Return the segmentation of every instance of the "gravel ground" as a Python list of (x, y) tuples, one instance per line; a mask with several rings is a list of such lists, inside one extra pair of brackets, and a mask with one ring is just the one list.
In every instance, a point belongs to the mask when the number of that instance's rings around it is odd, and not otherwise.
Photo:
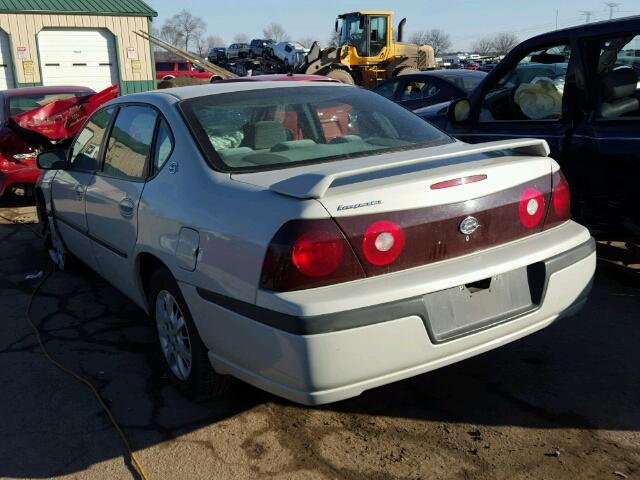
[[(150, 479), (491, 479), (640, 478), (640, 284), (606, 270), (598, 271), (590, 302), (581, 313), (511, 345), (440, 370), (364, 393), (361, 397), (318, 408), (298, 406), (238, 382), (228, 396), (196, 405), (180, 396), (156, 368), (157, 358), (145, 315), (92, 272), (81, 268), (50, 275), (34, 302), (32, 314), (53, 357), (89, 378), (99, 389), (128, 436)], [(24, 276), (51, 267), (29, 224), (11, 225), (0, 218), (0, 311), (0, 478), (137, 478), (112, 427), (87, 388), (46, 362), (23, 315), (35, 282)], [(0, 209), (0, 215), (26, 223), (34, 219), (32, 207), (16, 205)]]

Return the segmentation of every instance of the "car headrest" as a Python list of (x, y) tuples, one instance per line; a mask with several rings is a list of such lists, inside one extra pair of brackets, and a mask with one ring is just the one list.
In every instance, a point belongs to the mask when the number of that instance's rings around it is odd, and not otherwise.
[(280, 143), (288, 140), (287, 136), (287, 132), (284, 126), (279, 121), (259, 121), (249, 126), (246, 138), (247, 145), (255, 150), (259, 150), (270, 149), (274, 146)]
[(605, 73), (601, 77), (601, 83), (604, 102), (623, 98), (633, 96), (637, 88), (638, 80), (639, 82), (638, 75), (632, 68), (622, 68)]

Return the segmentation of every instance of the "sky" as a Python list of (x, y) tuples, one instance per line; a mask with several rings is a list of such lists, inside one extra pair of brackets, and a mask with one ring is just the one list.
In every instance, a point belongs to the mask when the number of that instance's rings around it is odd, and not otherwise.
[[(452, 41), (452, 51), (470, 49), (476, 39), (505, 31), (514, 33), (522, 40), (556, 28), (556, 14), (559, 28), (585, 23), (586, 18), (582, 11), (591, 11), (591, 21), (609, 19), (609, 9), (602, 0), (454, 0), (433, 2), (428, 0), (398, 0), (394, 1), (364, 0), (245, 0), (230, 1), (210, 0), (146, 0), (159, 14), (153, 24), (159, 27), (168, 18), (183, 8), (200, 17), (207, 23), (208, 33), (220, 36), (229, 44), (236, 33), (245, 33), (252, 38), (260, 38), (264, 27), (271, 22), (281, 23), (292, 40), (310, 37), (326, 43), (333, 28), (336, 16), (340, 13), (359, 10), (391, 10), (395, 12), (395, 26), (402, 18), (407, 17), (406, 31), (409, 36), (413, 31), (439, 28), (449, 33)], [(614, 18), (631, 15), (640, 15), (640, 0), (615, 0), (620, 5), (614, 9)]]

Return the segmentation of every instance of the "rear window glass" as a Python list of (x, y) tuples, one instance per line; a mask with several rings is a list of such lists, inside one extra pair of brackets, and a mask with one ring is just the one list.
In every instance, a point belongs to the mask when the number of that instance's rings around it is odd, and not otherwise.
[(70, 93), (47, 94), (18, 96), (9, 98), (9, 116), (18, 115), (41, 107), (55, 101), (64, 100), (71, 98), (84, 96), (89, 94), (86, 92), (72, 92)]
[(376, 94), (360, 88), (336, 86), (297, 86), (284, 88), (273, 88), (213, 95), (186, 100), (180, 104), (190, 127), (210, 160), (225, 170), (259, 170), (293, 166), (301, 163), (320, 162), (422, 147), (453, 142), (451, 138), (405, 109)]

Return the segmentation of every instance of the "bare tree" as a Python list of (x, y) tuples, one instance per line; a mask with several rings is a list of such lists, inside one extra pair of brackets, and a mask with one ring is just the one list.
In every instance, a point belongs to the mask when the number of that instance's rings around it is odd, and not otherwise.
[(451, 44), (450, 35), (443, 30), (439, 29), (432, 29), (425, 31), (418, 31), (413, 33), (410, 38), (410, 42), (420, 45), (426, 44), (432, 46), (434, 50), (434, 55), (437, 57), (446, 52), (450, 48)]
[(488, 56), (494, 52), (494, 40), (489, 37), (479, 38), (473, 45), (472, 48), (473, 52), (478, 54), (482, 56)]
[(236, 43), (248, 43), (250, 39), (249, 35), (241, 33), (239, 33), (233, 36), (233, 42)]
[(277, 42), (287, 41), (289, 39), (287, 34), (283, 26), (277, 23), (273, 22), (263, 29), (263, 34), (266, 39), (271, 39)]
[(311, 48), (311, 47), (315, 40), (316, 41), (313, 37), (304, 37), (298, 40), (298, 42), (304, 46), (306, 48)]
[(182, 33), (177, 30), (173, 25), (164, 24), (161, 28), (159, 32), (159, 36), (165, 41), (170, 44), (176, 46), (180, 46), (183, 42), (183, 37)]
[(519, 43), (518, 37), (514, 34), (509, 32), (505, 32), (496, 35), (493, 39), (493, 51), (498, 55), (505, 55)]
[(200, 18), (196, 17), (187, 10), (183, 10), (168, 19), (163, 26), (161, 30), (168, 37), (173, 39), (175, 43), (165, 38), (168, 42), (181, 47), (188, 51), (191, 45), (195, 46), (196, 38), (203, 35), (206, 28), (206, 23)]
[(224, 47), (225, 45), (224, 40), (220, 36), (216, 35), (197, 35), (194, 40), (196, 51), (199, 56), (205, 57), (208, 53), (211, 48), (218, 47)]

